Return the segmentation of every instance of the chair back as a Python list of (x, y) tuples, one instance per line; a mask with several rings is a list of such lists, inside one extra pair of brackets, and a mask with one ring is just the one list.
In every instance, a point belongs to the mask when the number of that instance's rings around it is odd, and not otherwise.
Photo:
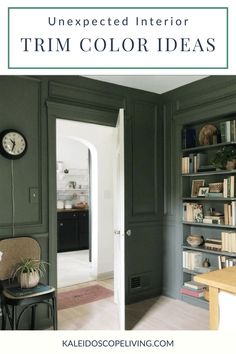
[(21, 236), (23, 237), (13, 237), (5, 239), (0, 240), (0, 280), (5, 280), (11, 278), (15, 268), (23, 259), (28, 258), (39, 260), (41, 255), (41, 250), (39, 245), (37, 241), (31, 237), (27, 237)]

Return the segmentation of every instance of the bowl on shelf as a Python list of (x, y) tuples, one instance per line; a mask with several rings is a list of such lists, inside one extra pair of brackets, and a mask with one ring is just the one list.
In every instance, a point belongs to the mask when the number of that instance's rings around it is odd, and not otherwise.
[(204, 243), (204, 239), (203, 236), (199, 235), (189, 235), (186, 239), (187, 242), (190, 246), (195, 247), (202, 245)]
[(223, 190), (223, 184), (222, 182), (218, 182), (216, 183), (210, 183), (209, 186), (209, 192), (216, 193), (221, 193)]
[(88, 207), (88, 203), (84, 202), (77, 202), (79, 203), (75, 203), (74, 206), (75, 209), (87, 209)]

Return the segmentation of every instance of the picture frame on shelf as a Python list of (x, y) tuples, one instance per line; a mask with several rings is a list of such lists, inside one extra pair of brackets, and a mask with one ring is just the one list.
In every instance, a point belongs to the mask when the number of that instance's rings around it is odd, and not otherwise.
[(198, 197), (198, 195), (200, 187), (204, 187), (205, 181), (206, 180), (193, 180), (192, 183), (191, 193), (191, 197)]
[(198, 193), (198, 197), (207, 197), (209, 192), (209, 187), (200, 187)]

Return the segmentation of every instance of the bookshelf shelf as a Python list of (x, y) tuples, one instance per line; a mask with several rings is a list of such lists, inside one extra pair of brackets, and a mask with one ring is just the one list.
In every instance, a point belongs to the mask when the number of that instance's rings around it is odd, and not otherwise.
[(201, 223), (191, 222), (183, 221), (183, 222), (184, 225), (188, 225), (204, 227), (214, 228), (231, 229), (235, 229), (236, 231), (236, 226), (231, 225), (227, 225), (223, 224), (224, 225), (217, 224), (213, 224)]
[(201, 273), (196, 272), (196, 271), (185, 268), (183, 268), (183, 272), (191, 275), (196, 275)]
[(184, 154), (185, 153), (190, 153), (195, 152), (208, 150), (213, 149), (217, 149), (226, 146), (236, 145), (236, 142), (234, 141), (231, 142), (221, 143), (209, 145), (201, 145), (191, 148), (187, 148), (182, 150)]
[(182, 294), (182, 298), (184, 301), (192, 303), (196, 301), (196, 302), (201, 303), (206, 306), (203, 307), (209, 308), (208, 307), (209, 303), (206, 299), (202, 297), (198, 298), (195, 298), (195, 297), (184, 294)]
[(236, 201), (236, 198), (231, 198), (215, 197), (183, 197), (182, 200), (185, 201), (197, 201), (195, 202), (200, 201), (224, 201), (222, 202), (227, 201)]
[(188, 173), (182, 174), (182, 177), (193, 177), (206, 176), (223, 175), (232, 175), (236, 173), (236, 170), (234, 169), (232, 170), (221, 170), (209, 171), (193, 173)]
[[(182, 251), (182, 285), (186, 282), (191, 281), (195, 275), (206, 270), (203, 266), (207, 263), (210, 267), (207, 271), (218, 269), (227, 266), (232, 266), (236, 264), (236, 224), (236, 211), (236, 167), (230, 170), (224, 169), (217, 169), (212, 164), (219, 150), (233, 153), (236, 149), (236, 119), (226, 117), (222, 119), (209, 122), (199, 123), (183, 126), (182, 135), (182, 142), (183, 146), (182, 150), (180, 167), (180, 175), (182, 192), (180, 200), (182, 204), (182, 243), (181, 247)], [(201, 235), (209, 246), (216, 249), (207, 249), (203, 246), (193, 247), (187, 244), (186, 238), (195, 235)], [(183, 300), (193, 304), (202, 306), (209, 303), (205, 299), (185, 294), (181, 294)], [(194, 146), (194, 144), (203, 143), (200, 137), (206, 126), (206, 130), (213, 125), (215, 129), (210, 138), (204, 135), (204, 139), (210, 139), (207, 145), (202, 145)], [(198, 196), (200, 186), (209, 188), (210, 196)], [(223, 190), (214, 191), (218, 197), (214, 197), (213, 187), (221, 183), (223, 186)], [(231, 252), (218, 250), (220, 244), (224, 250), (228, 248)], [(224, 149), (222, 148), (232, 146), (232, 149)], [(211, 222), (221, 222), (221, 224), (216, 224)], [(200, 270), (199, 271), (191, 270), (189, 268)], [(225, 163), (221, 162), (225, 167), (227, 159)], [(199, 187), (195, 187), (199, 182)], [(213, 215), (212, 211), (217, 212)], [(215, 215), (219, 215), (218, 219)]]
[(195, 247), (187, 246), (189, 245), (184, 245), (182, 246), (184, 250), (188, 250), (197, 251), (210, 254), (222, 255), (232, 257), (236, 257), (236, 253), (228, 252), (219, 251), (207, 249), (202, 246)]

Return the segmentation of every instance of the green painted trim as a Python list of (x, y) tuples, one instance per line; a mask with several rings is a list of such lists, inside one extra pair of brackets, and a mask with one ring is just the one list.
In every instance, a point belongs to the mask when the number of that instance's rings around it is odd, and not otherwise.
[[(211, 69), (211, 70), (215, 69), (220, 70), (229, 68), (228, 58), (229, 46), (229, 39), (228, 16), (228, 7), (9, 7), (8, 10), (8, 69), (15, 70), (27, 69), (28, 70), (40, 69), (45, 70), (72, 70), (76, 69), (83, 70), (98, 70), (135, 70), (154, 70), (159, 69), (166, 70), (164, 69), (172, 70), (183, 69), (187, 70), (198, 69)], [(93, 9), (99, 10), (110, 9), (119, 9), (130, 10), (137, 9), (135, 10), (150, 9), (169, 9), (180, 10), (184, 9), (199, 10), (226, 10), (226, 66), (208, 67), (186, 67), (182, 66), (174, 67), (138, 67), (36, 67), (12, 67), (10, 64), (10, 10), (22, 10), (43, 9), (41, 10), (50, 9), (61, 9), (65, 10), (76, 9), (84, 9), (88, 10)]]

